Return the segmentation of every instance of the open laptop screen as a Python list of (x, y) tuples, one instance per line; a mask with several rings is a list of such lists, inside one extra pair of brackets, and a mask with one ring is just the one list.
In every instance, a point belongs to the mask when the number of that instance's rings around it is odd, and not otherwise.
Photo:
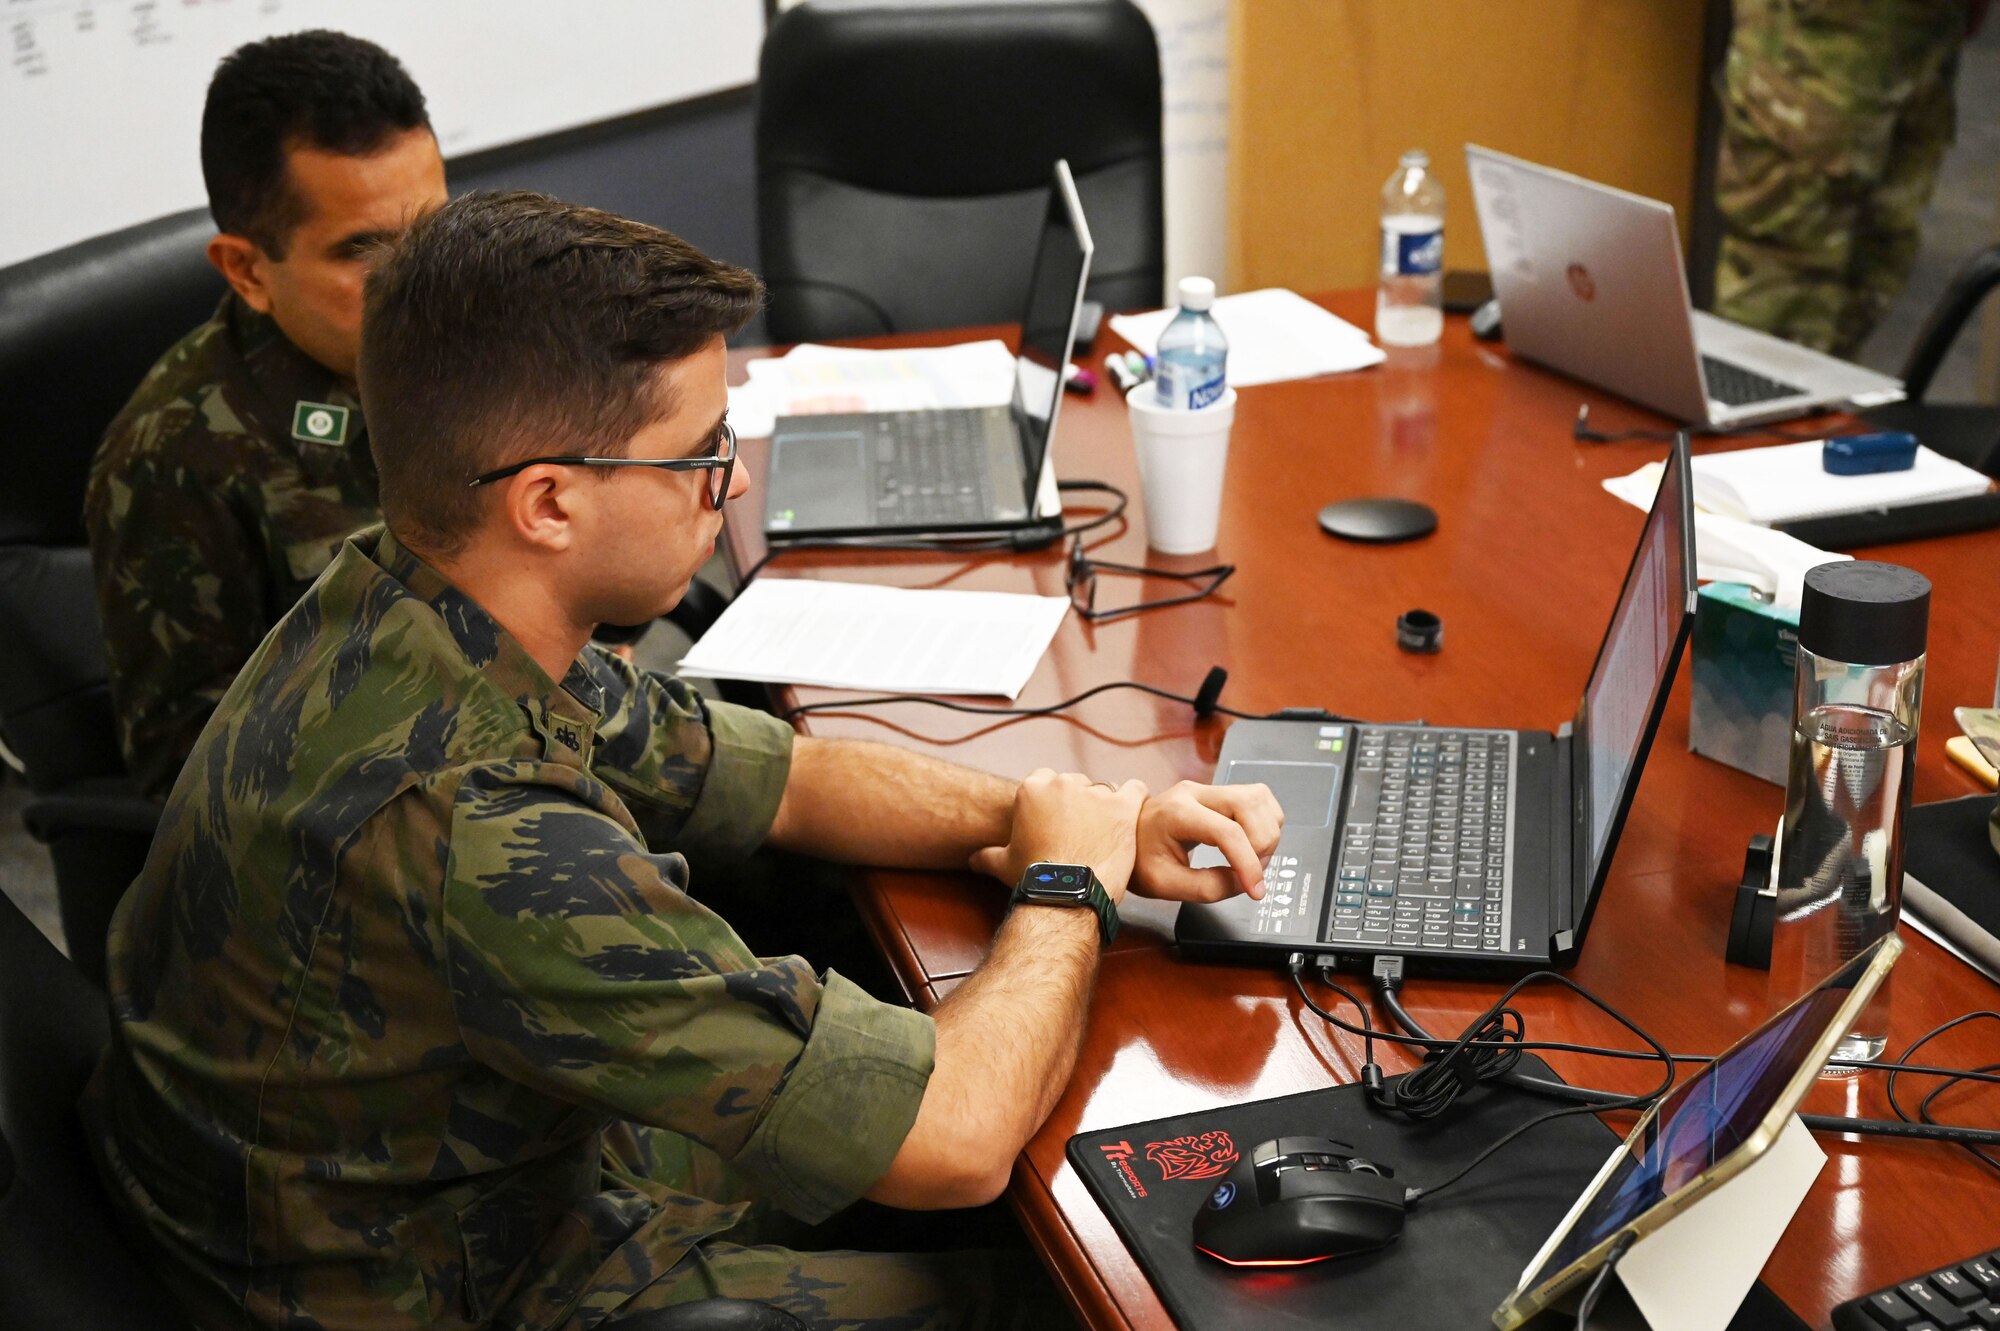
[(1628, 806), (1638, 771), (1691, 610), (1694, 570), (1685, 442), (1674, 443), (1632, 565), (1581, 702), (1577, 729), (1584, 741), (1586, 836), (1585, 888), (1599, 883), (1617, 823)]
[(1068, 164), (1057, 161), (1048, 209), (1044, 216), (1025, 307), (1013, 389), (1013, 406), (1023, 447), (1027, 481), (1031, 489), (1039, 477), (1061, 397), (1062, 370), (1068, 360), (1092, 246)]

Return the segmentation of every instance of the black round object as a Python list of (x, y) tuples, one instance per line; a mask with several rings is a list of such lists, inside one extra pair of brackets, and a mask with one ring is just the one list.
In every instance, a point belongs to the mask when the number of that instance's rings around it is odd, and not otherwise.
[(1323, 507), (1318, 514), (1319, 525), (1329, 534), (1349, 540), (1373, 543), (1391, 543), (1419, 538), (1435, 531), (1439, 522), (1435, 510), (1420, 502), (1393, 498), (1363, 498), (1336, 502)]
[(1397, 642), (1403, 650), (1418, 653), (1435, 653), (1442, 649), (1442, 620), (1436, 613), (1415, 607), (1398, 617), (1396, 624)]
[(1886, 665), (1912, 660), (1926, 651), (1931, 584), (1925, 576), (1905, 567), (1878, 561), (1843, 561), (1816, 566), (1805, 574), (1798, 635), (1799, 644), (1819, 656), (1851, 664)]

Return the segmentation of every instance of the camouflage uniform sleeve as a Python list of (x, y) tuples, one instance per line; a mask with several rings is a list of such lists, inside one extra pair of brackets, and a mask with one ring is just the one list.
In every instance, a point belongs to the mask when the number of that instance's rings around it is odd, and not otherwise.
[(671, 846), (692, 858), (703, 870), (738, 862), (761, 845), (775, 818), (789, 772), (794, 736), (790, 725), (765, 713), (705, 698), (681, 679), (645, 672), (595, 647), (607, 682), (604, 718), (597, 731), (601, 741), (591, 770), (615, 788), (652, 846)]
[(266, 625), (262, 562), (245, 539), (241, 519), (213, 479), (195, 474), (168, 444), (201, 431), (194, 406), (178, 401), (127, 421), (104, 445), (90, 479), (85, 509), (120, 741), (130, 770), (146, 795), (161, 797), (170, 789), (208, 718), (242, 665), (261, 643)]
[(518, 762), (474, 769), (461, 780), (453, 803), (443, 903), (448, 976), (458, 1024), (471, 1055), (502, 1074), (560, 1099), (584, 1103), (694, 1139), (733, 1162), (769, 1201), (814, 1224), (861, 1197), (886, 1171), (913, 1122), (932, 1068), (936, 1037), (930, 1017), (876, 1001), (831, 970), (821, 981), (798, 956), (759, 961), (720, 918), (684, 894), (686, 863), (676, 854), (653, 854), (601, 807), (605, 789), (588, 775), (560, 765)]

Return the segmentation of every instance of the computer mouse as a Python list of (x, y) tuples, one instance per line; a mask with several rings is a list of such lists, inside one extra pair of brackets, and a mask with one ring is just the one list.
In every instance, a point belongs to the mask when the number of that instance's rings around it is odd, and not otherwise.
[(1475, 338), (1484, 341), (1500, 340), (1504, 335), (1499, 303), (1497, 299), (1489, 299), (1472, 313), (1470, 320), (1471, 330)]
[(1232, 1266), (1257, 1267), (1295, 1265), (1381, 1248), (1401, 1234), (1406, 1213), (1405, 1187), (1393, 1181), (1393, 1170), (1355, 1156), (1348, 1144), (1320, 1137), (1295, 1136), (1266, 1141), (1238, 1160), (1197, 1212), (1192, 1226), (1196, 1249)]

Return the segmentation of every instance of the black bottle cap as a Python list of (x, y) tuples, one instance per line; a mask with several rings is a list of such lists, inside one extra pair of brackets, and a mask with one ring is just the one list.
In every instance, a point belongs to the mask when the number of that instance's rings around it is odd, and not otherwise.
[(1799, 644), (1818, 656), (1852, 664), (1887, 665), (1912, 660), (1926, 651), (1931, 585), (1925, 576), (1898, 565), (1875, 561), (1842, 561), (1815, 566), (1805, 574), (1798, 636)]

